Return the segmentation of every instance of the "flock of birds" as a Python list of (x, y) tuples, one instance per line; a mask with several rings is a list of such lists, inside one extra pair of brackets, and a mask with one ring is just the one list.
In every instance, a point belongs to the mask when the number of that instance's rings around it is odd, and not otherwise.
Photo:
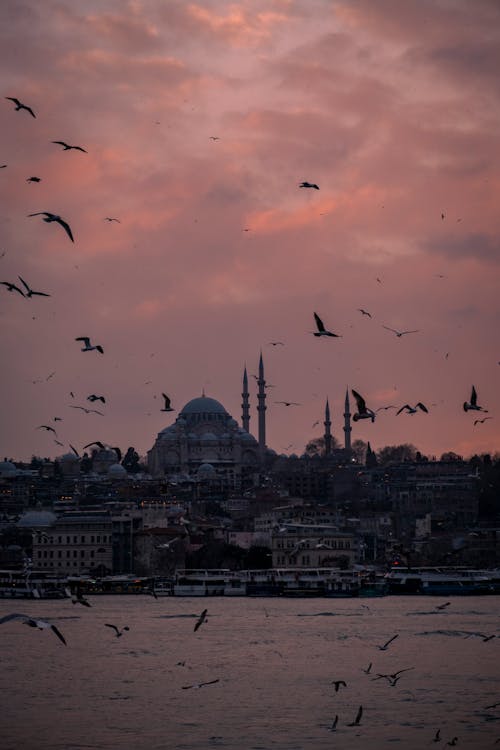
[[(396, 409), (396, 415), (403, 413), (413, 415), (418, 412), (429, 413), (429, 409), (421, 400), (413, 405), (407, 403), (399, 407), (392, 405), (372, 409), (367, 406), (366, 398), (353, 388), (352, 393), (356, 403), (356, 411), (353, 417), (354, 421), (369, 419), (373, 423), (376, 417), (376, 412), (383, 410)], [(10, 292), (14, 292), (26, 298), (30, 298), (34, 296), (49, 297), (50, 293), (33, 290), (22, 277), (18, 276), (21, 285), (10, 281), (0, 282)], [(57, 214), (47, 211), (38, 211), (28, 214), (28, 217), (42, 216), (45, 223), (58, 223), (73, 243), (74, 241), (73, 232), (68, 222)], [(311, 332), (315, 337), (342, 338), (342, 335), (327, 328), (318, 313), (313, 312), (316, 329)], [(86, 352), (96, 351), (101, 354), (105, 353), (102, 345), (91, 343), (90, 337), (80, 336), (74, 340), (83, 343), (81, 351)], [(472, 385), (472, 393), (469, 401), (464, 402), (463, 407), (464, 411), (488, 411), (478, 404), (476, 389)], [(21, 102), (17, 97), (4, 97), (13, 103), (16, 111), (25, 111), (32, 117), (36, 119), (36, 114), (32, 107)], [(81, 146), (68, 143), (62, 140), (54, 140), (50, 143), (60, 146), (65, 151), (75, 150), (87, 154), (87, 150)], [(419, 333), (419, 329), (399, 330), (386, 325), (381, 325), (384, 329), (392, 333), (398, 338), (412, 334)], [(298, 184), (300, 189), (320, 190), (319, 184), (305, 180)], [(166, 412), (174, 411), (170, 397), (162, 393), (165, 404), (161, 411)], [(300, 406), (300, 402), (281, 400), (274, 403), (286, 406)], [(474, 420), (474, 425), (482, 424), (493, 417), (489, 416)], [(74, 406), (81, 409), (87, 413), (95, 413), (104, 417), (103, 412)], [(364, 308), (357, 309), (364, 316), (372, 319), (372, 314)], [(27, 182), (40, 182), (42, 178), (35, 176), (28, 177)], [(116, 217), (104, 217), (107, 222), (121, 222)], [(268, 342), (273, 346), (283, 346), (285, 342), (279, 341)], [(220, 140), (218, 136), (210, 136), (211, 140), (216, 141)], [(444, 220), (445, 214), (440, 216)]]

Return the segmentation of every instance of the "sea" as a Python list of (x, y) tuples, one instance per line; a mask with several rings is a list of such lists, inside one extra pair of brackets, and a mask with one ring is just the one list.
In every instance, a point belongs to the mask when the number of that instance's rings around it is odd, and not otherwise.
[[(54, 623), (66, 640), (65, 646), (51, 630), (32, 629), (18, 620), (0, 624), (0, 750), (206, 750), (219, 747), (234, 750), (394, 749), (451, 748), (476, 750), (500, 748), (500, 596), (449, 597), (407, 596), (338, 599), (332, 598), (169, 597), (89, 595), (90, 608), (69, 600), (0, 600), (0, 617), (15, 611)], [(194, 627), (204, 608), (208, 617), (195, 632)], [(401, 671), (397, 680), (380, 677)], [(397, 634), (385, 651), (378, 648)], [(116, 625), (122, 636), (106, 625)], [(354, 723), (362, 706), (361, 720)]]

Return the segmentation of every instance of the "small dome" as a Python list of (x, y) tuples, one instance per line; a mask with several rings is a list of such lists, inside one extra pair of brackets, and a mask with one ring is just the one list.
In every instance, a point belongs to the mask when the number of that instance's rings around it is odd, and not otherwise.
[(79, 458), (73, 453), (66, 453), (59, 458), (60, 463), (71, 463), (78, 462)]
[(12, 476), (16, 475), (18, 471), (16, 467), (12, 462), (6, 460), (0, 462), (0, 476)]
[(208, 432), (206, 433), (205, 433), (201, 436), (201, 440), (205, 442), (213, 442), (218, 440), (216, 439), (218, 439), (214, 433)]
[(236, 428), (238, 427), (238, 423), (237, 422), (234, 418), (230, 418), (227, 422), (227, 425), (232, 428)]
[(25, 528), (37, 528), (48, 527), (54, 524), (57, 519), (56, 515), (49, 511), (35, 510), (37, 511), (29, 511), (24, 514), (16, 524), (18, 527)]
[(193, 399), (186, 404), (181, 411), (179, 416), (182, 417), (188, 415), (210, 413), (215, 413), (223, 415), (228, 415), (222, 404), (215, 399), (204, 396), (197, 398)]
[(253, 436), (249, 433), (245, 431), (243, 431), (240, 435), (241, 440), (244, 441), (248, 442), (257, 443), (257, 442)]
[(122, 477), (127, 476), (127, 472), (125, 468), (120, 464), (116, 463), (111, 465), (108, 470), (108, 475), (112, 477)]
[(216, 473), (214, 468), (211, 464), (207, 463), (203, 463), (198, 469), (198, 475), (208, 476), (212, 476)]

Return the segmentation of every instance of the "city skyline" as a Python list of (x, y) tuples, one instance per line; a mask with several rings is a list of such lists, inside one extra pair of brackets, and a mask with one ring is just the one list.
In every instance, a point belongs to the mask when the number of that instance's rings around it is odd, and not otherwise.
[[(160, 430), (173, 423), (183, 405), (203, 392), (216, 399), (241, 423), (241, 377), (247, 365), (251, 409), (250, 432), (257, 437), (257, 372), (262, 350), (267, 381), (266, 444), (278, 452), (301, 452), (309, 440), (323, 435), (324, 403), (329, 399), (333, 433), (341, 442), (345, 391), (358, 390), (378, 416), (352, 424), (351, 440), (362, 439), (375, 448), (409, 442), (426, 455), (492, 453), (500, 450), (498, 320), (500, 149), (498, 125), (499, 7), (487, 1), (405, 2), (258, 0), (254, 2), (48, 2), (42, 7), (30, 0), (1, 6), (2, 74), (0, 168), (0, 281), (16, 285), (21, 292), (0, 286), (2, 369), (0, 455), (26, 461), (33, 455), (54, 457), (94, 440), (146, 453)], [(474, 384), (486, 414), (463, 411)], [(314, 312), (340, 338), (315, 337)], [(429, 413), (400, 413), (382, 407), (425, 403)], [(57, 214), (70, 227), (74, 243), (58, 221), (44, 222), (42, 212)], [(81, 336), (104, 349), (81, 352)], [(168, 394), (175, 412), (162, 414), (163, 393)], [(105, 396), (106, 403), (87, 401), (91, 394)], [(33, 110), (16, 109), (13, 97)], [(55, 437), (40, 424), (56, 428)]]

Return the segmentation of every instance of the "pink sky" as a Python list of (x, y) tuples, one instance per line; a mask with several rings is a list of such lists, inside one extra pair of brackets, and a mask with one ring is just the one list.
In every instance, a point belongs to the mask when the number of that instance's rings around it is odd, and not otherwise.
[[(0, 5), (1, 58), (0, 168), (0, 280), (18, 282), (18, 275), (51, 297), (26, 299), (0, 286), (0, 321), (2, 364), (0, 455), (28, 460), (32, 454), (54, 457), (95, 439), (145, 453), (186, 402), (204, 390), (240, 421), (242, 370), (256, 373), (261, 348), (268, 382), (267, 445), (279, 452), (301, 452), (308, 440), (321, 434), (325, 397), (330, 399), (334, 434), (340, 438), (345, 387), (360, 391), (371, 408), (423, 401), (430, 414), (398, 415), (392, 410), (353, 426), (352, 437), (370, 441), (373, 448), (409, 441), (431, 456), (451, 449), (465, 456), (500, 450), (499, 328), (500, 198), (500, 7), (496, 0), (255, 0), (244, 2), (164, 0), (7, 0)], [(479, 414), (461, 409), (474, 384), (491, 420), (473, 426)], [(73, 410), (92, 393), (106, 395), (105, 417)], [(67, 219), (76, 238), (73, 245), (59, 225), (27, 214), (47, 210)], [(314, 310), (341, 339), (313, 338)], [(85, 335), (104, 347), (104, 354), (81, 351), (75, 337)], [(168, 393), (176, 410), (171, 416), (160, 412), (162, 391)], [(253, 434), (257, 433), (255, 380), (250, 377)], [(88, 153), (62, 150), (53, 139), (84, 147)], [(40, 424), (53, 424), (64, 447), (58, 446)], [(6, 96), (16, 97), (36, 112), (17, 111)], [(398, 338), (381, 326), (419, 332)], [(298, 188), (304, 179), (319, 184), (320, 191)], [(278, 399), (300, 402), (296, 408), (274, 404)]]

